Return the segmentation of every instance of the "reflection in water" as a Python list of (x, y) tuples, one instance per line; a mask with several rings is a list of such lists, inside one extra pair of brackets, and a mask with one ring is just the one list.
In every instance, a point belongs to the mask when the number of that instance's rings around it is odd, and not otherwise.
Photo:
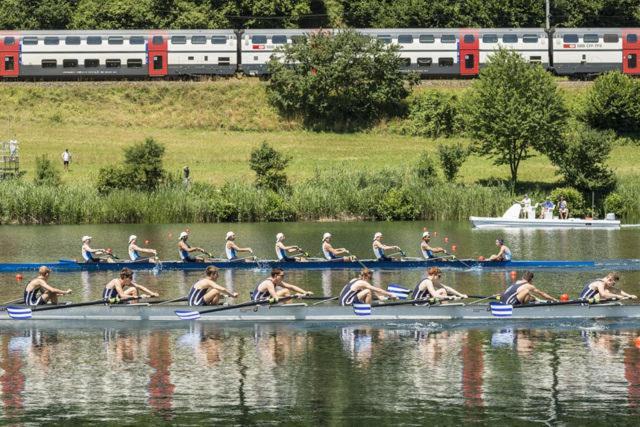
[(24, 406), (23, 395), (25, 384), (25, 376), (22, 372), (24, 353), (27, 352), (31, 344), (31, 338), (28, 331), (26, 336), (13, 336), (3, 333), (0, 342), (0, 356), (1, 354), (0, 367), (3, 373), (0, 377), (0, 382), (2, 390), (2, 399), (5, 417), (9, 419), (19, 415)]
[(172, 358), (170, 344), (170, 336), (166, 333), (159, 331), (155, 331), (151, 333), (148, 348), (148, 365), (155, 370), (150, 374), (150, 378), (148, 387), (149, 393), (149, 405), (167, 418), (170, 418), (169, 414), (173, 404), (173, 396), (175, 389), (175, 385), (171, 383), (170, 372), (170, 368), (173, 360)]

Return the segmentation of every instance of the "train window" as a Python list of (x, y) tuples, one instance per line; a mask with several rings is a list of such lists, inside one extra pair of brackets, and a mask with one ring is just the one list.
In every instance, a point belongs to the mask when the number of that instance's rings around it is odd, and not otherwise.
[(432, 58), (418, 58), (417, 61), (418, 66), (421, 67), (430, 67), (432, 64)]
[(523, 43), (538, 43), (539, 39), (538, 35), (534, 34), (524, 34), (522, 38)]
[(585, 34), (583, 37), (584, 44), (585, 43), (599, 43), (599, 35), (595, 34)]
[(439, 58), (438, 61), (438, 65), (442, 67), (447, 66), (453, 66), (454, 62), (453, 58), (449, 57), (447, 58)]
[(56, 68), (57, 66), (57, 60), (53, 59), (43, 59), (41, 62), (42, 69), (43, 68)]
[(188, 56), (188, 60), (191, 61), (192, 61), (196, 58), (193, 56)]
[(419, 36), (419, 42), (422, 43), (434, 43), (434, 36), (432, 35), (427, 34), (423, 34)]
[(305, 37), (307, 36), (295, 35), (293, 36), (291, 36), (292, 43), (295, 44), (302, 44), (306, 43), (307, 38)]
[(38, 38), (36, 37), (23, 37), (22, 42), (23, 45), (37, 45), (38, 43)]
[[(227, 37), (225, 36), (212, 36), (211, 39), (212, 44), (226, 44), (227, 42)], [(262, 37), (264, 38), (264, 42), (261, 44), (266, 44), (266, 36), (259, 36), (257, 37)]]
[(87, 41), (87, 45), (101, 45), (102, 43), (102, 37), (100, 36), (88, 36), (86, 40)]
[(471, 43), (475, 42), (475, 36), (471, 34), (465, 34), (463, 38), (463, 41), (466, 43)]
[(108, 44), (113, 45), (123, 45), (124, 43), (124, 38), (121, 36), (109, 36), (108, 39)]
[(171, 43), (174, 44), (186, 44), (186, 36), (172, 36), (171, 39)]
[(152, 39), (152, 44), (157, 45), (162, 45), (164, 42), (164, 37), (162, 36), (153, 36)]
[(163, 68), (163, 57), (160, 55), (157, 55), (153, 56), (153, 69), (156, 70), (162, 70)]
[(208, 61), (208, 56), (204, 56), (204, 61)]
[(105, 62), (106, 68), (120, 68), (121, 66), (121, 60), (119, 59), (107, 59)]
[(59, 43), (59, 37), (58, 37), (49, 36), (44, 38), (44, 44), (47, 45), (58, 45)]
[(475, 65), (474, 56), (473, 54), (466, 54), (464, 57), (465, 68), (468, 69), (473, 69)]
[(7, 45), (11, 45), (15, 44), (15, 37), (5, 37), (4, 40), (4, 44)]
[(603, 39), (604, 42), (607, 43), (618, 43), (619, 41), (619, 36), (616, 34), (604, 34)]
[(628, 54), (627, 57), (627, 64), (628, 68), (636, 68), (637, 66), (637, 55), (635, 54)]
[(78, 67), (78, 60), (76, 59), (63, 59), (63, 68), (74, 68)]
[(130, 36), (129, 40), (129, 44), (132, 45), (141, 45), (145, 43), (145, 38), (142, 36)]
[(541, 56), (530, 56), (529, 61), (531, 63), (536, 64), (540, 64), (542, 63), (542, 59)]
[(378, 35), (377, 38), (380, 41), (385, 44), (389, 44), (392, 43), (392, 37), (389, 35)]
[(405, 66), (410, 66), (411, 64), (411, 59), (409, 58), (401, 58), (402, 62), (402, 65)]
[(143, 63), (142, 59), (128, 59), (127, 62), (127, 67), (130, 68), (141, 68), (143, 64)]
[(456, 41), (456, 35), (444, 34), (441, 36), (441, 43), (455, 43)]
[(576, 34), (565, 34), (563, 37), (563, 42), (566, 43), (578, 43), (578, 35)]
[(266, 44), (267, 42), (267, 37), (263, 35), (253, 35), (251, 39), (252, 44)]
[(287, 37), (283, 35), (275, 35), (271, 37), (272, 43), (273, 44), (286, 44), (287, 42)]
[(67, 36), (65, 39), (65, 44), (68, 45), (80, 45), (81, 42), (81, 38), (78, 36)]
[(191, 44), (206, 44), (206, 36), (192, 36), (191, 39)]
[(230, 57), (218, 57), (218, 65), (223, 65), (227, 66), (230, 65)]
[(518, 41), (518, 36), (515, 34), (504, 34), (502, 37), (502, 42), (505, 43), (517, 43)]
[(411, 35), (399, 35), (398, 38), (398, 43), (403, 44), (412, 44), (413, 42), (413, 36)]
[(94, 68), (99, 67), (99, 59), (85, 59), (84, 62), (84, 67), (87, 68)]
[(636, 34), (627, 34), (626, 39), (627, 42), (630, 43), (636, 43), (638, 40), (638, 35)]
[(4, 61), (5, 71), (10, 71), (14, 70), (15, 65), (15, 61), (13, 56), (5, 56)]
[(497, 43), (498, 42), (498, 38), (497, 34), (484, 34), (482, 37), (482, 39), (483, 43), (487, 43), (488, 44), (493, 43)]

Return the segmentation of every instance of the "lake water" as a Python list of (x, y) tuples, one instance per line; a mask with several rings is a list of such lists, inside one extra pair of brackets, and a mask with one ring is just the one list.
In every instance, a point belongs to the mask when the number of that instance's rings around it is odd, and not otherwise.
[[(506, 325), (498, 329), (434, 323), (355, 325), (317, 325), (265, 324), (236, 327), (192, 324), (142, 325), (121, 323), (59, 324), (7, 322), (0, 325), (0, 358), (1, 424), (14, 424), (95, 420), (115, 424), (275, 424), (283, 422), (320, 425), (505, 423), (592, 424), (611, 423), (636, 426), (640, 409), (640, 350), (633, 345), (640, 332), (640, 324), (595, 322), (575, 325)], [(129, 233), (159, 250), (162, 259), (176, 259), (177, 234), (186, 228), (191, 228), (191, 243), (221, 255), (226, 231), (235, 230), (240, 246), (252, 246), (260, 258), (272, 258), (275, 233), (285, 232), (288, 244), (298, 244), (314, 255), (319, 254), (322, 232), (333, 232), (335, 246), (346, 246), (362, 258), (371, 256), (370, 241), (375, 230), (384, 232), (387, 244), (398, 244), (415, 257), (423, 228), (437, 232), (434, 245), (455, 246), (460, 257), (495, 254), (494, 238), (502, 235), (518, 259), (578, 259), (639, 258), (640, 230), (508, 231), (472, 231), (467, 223), (355, 223), (41, 226), (0, 226), (0, 262), (45, 261), (79, 257), (81, 235), (93, 235), (95, 247), (110, 247), (123, 258)], [(444, 282), (468, 293), (490, 295), (503, 289), (511, 280), (508, 273), (446, 272)], [(112, 273), (55, 273), (50, 280), (54, 286), (73, 288), (72, 301), (99, 299), (103, 285), (116, 275)], [(538, 287), (556, 295), (566, 292), (575, 298), (586, 281), (603, 275), (605, 271), (536, 271)], [(323, 295), (336, 295), (354, 273), (346, 271), (291, 271), (286, 280)], [(200, 272), (136, 272), (136, 280), (170, 298), (185, 295)], [(223, 271), (220, 282), (238, 291), (243, 300), (267, 271)], [(377, 271), (373, 280), (382, 286), (394, 281), (413, 288), (423, 271)], [(17, 282), (14, 274), (1, 274), (0, 279), (0, 303), (21, 296), (25, 282)], [(640, 294), (640, 272), (623, 271), (621, 288)]]

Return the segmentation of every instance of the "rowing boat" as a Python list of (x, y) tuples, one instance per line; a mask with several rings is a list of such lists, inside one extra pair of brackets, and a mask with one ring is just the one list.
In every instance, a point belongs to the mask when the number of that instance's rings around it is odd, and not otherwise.
[[(363, 265), (372, 269), (390, 270), (405, 269), (418, 269), (432, 267), (438, 267), (444, 269), (456, 269), (501, 270), (524, 269), (534, 270), (543, 269), (563, 269), (567, 268), (592, 269), (602, 265), (594, 261), (566, 260), (521, 260), (501, 262), (472, 260), (471, 259), (437, 260), (404, 259), (397, 261), (363, 260), (359, 262), (312, 260), (305, 262), (282, 262), (274, 260), (242, 261), (233, 261), (219, 260), (204, 263), (173, 261), (167, 261), (159, 263), (125, 261), (110, 263), (86, 263), (73, 260), (61, 260), (57, 262), (41, 263), (0, 263), (0, 272), (37, 271), (40, 266), (48, 266), (52, 271), (63, 272), (90, 271), (116, 271), (126, 267), (135, 270), (202, 270), (209, 266), (215, 266), (221, 269), (257, 269), (266, 270), (276, 267), (280, 267), (287, 270), (361, 269)], [(622, 262), (625, 260), (616, 260)]]
[[(554, 321), (591, 320), (595, 319), (618, 320), (640, 320), (640, 304), (622, 304), (618, 301), (598, 304), (544, 303), (514, 307), (509, 317), (496, 317), (492, 312), (489, 305), (454, 303), (427, 306), (397, 305), (391, 304), (372, 307), (371, 314), (366, 316), (356, 315), (352, 307), (298, 304), (266, 305), (249, 307), (231, 308), (227, 310), (203, 313), (197, 321), (210, 322), (237, 322), (241, 323), (284, 322), (338, 322), (357, 323), (379, 321), (460, 321), (483, 322), (528, 321), (537, 320)], [(212, 307), (191, 307), (184, 305), (152, 305), (144, 304), (76, 306), (51, 310), (43, 310), (33, 309), (31, 320), (10, 320), (5, 308), (0, 314), (0, 322), (5, 321), (25, 323), (42, 320), (87, 321), (142, 321), (157, 322), (178, 321), (175, 310), (207, 311)]]

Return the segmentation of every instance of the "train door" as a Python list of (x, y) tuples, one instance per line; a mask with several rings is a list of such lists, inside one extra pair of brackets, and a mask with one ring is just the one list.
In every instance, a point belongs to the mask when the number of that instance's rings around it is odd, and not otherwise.
[(640, 29), (623, 29), (622, 52), (622, 69), (625, 74), (640, 74)]
[(460, 75), (467, 76), (476, 76), (479, 72), (479, 46), (478, 31), (464, 30), (460, 33), (459, 52)]
[(6, 36), (0, 39), (0, 76), (5, 77), (16, 77), (19, 75), (20, 59), (19, 38), (12, 36)]
[(148, 66), (149, 76), (166, 76), (168, 68), (167, 59), (168, 61), (168, 41), (166, 36), (156, 34), (152, 34), (149, 38), (147, 45)]

